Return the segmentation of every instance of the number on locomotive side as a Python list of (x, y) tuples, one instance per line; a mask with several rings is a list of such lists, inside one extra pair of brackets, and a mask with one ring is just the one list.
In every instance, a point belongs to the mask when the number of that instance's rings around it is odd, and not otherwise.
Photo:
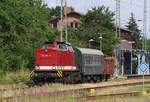
[(63, 70), (64, 68), (64, 66), (52, 66), (52, 70)]

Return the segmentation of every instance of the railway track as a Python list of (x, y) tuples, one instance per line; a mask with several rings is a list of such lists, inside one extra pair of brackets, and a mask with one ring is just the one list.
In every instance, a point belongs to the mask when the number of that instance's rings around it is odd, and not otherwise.
[[(96, 89), (110, 88), (113, 87), (125, 86), (138, 85), (142, 84), (143, 82), (141, 80), (140, 82), (130, 83), (119, 84), (109, 85), (98, 87), (100, 86), (95, 87), (83, 88), (82, 90)], [(150, 82), (150, 81), (145, 81), (145, 84), (149, 84)]]
[[(5, 95), (1, 97), (4, 98), (6, 100), (10, 100), (11, 98), (18, 97), (27, 96), (32, 97), (36, 97), (51, 96), (57, 97), (63, 95), (67, 95), (77, 93), (90, 93), (88, 92), (92, 89), (96, 90), (101, 89), (105, 89), (113, 87), (121, 87), (125, 86), (138, 85), (142, 84), (142, 81), (137, 81), (135, 82), (129, 82), (117, 84), (116, 82), (116, 84), (108, 85), (99, 86), (89, 87), (80, 88), (76, 89), (71, 89), (63, 90), (51, 91), (47, 86), (46, 90), (42, 90), (42, 88), (40, 91), (40, 87), (34, 88), (35, 87), (31, 88), (25, 87), (20, 88), (16, 88), (12, 89), (11, 93), (13, 93), (14, 90), (16, 94), (17, 91), (18, 94), (17, 95), (15, 94)], [(130, 95), (131, 94), (135, 95), (139, 93), (140, 92), (133, 92), (131, 93), (119, 93), (118, 96), (122, 94)], [(102, 95), (100, 96), (110, 96), (112, 95), (117, 96), (117, 94), (115, 95), (116, 94), (111, 94), (109, 95)], [(98, 97), (101, 95), (96, 96), (86, 96), (90, 98)], [(146, 81), (145, 80), (145, 84), (149, 84), (150, 82), (150, 80)], [(7, 93), (7, 91), (10, 91), (6, 89), (4, 91), (3, 89), (3, 93)], [(85, 97), (81, 97), (79, 98), (83, 98)], [(35, 93), (30, 92), (32, 91)], [(20, 93), (18, 92), (21, 91)], [(2, 90), (0, 91), (2, 92)]]
[[(134, 82), (133, 80), (129, 79), (131, 80), (123, 80), (125, 82), (121, 83), (123, 82), (119, 83), (119, 80), (118, 83), (107, 85), (100, 85), (104, 83), (103, 82), (91, 84), (93, 85), (91, 86), (88, 87), (88, 86), (80, 88), (76, 88), (70, 89), (68, 90), (67, 88), (67, 91), (72, 90), (83, 90), (81, 89), (86, 90), (93, 88), (96, 89), (104, 88), (115, 87), (120, 86), (124, 86), (129, 85), (127, 86), (132, 85), (138, 85), (143, 83), (143, 81), (142, 80), (138, 81), (138, 80)], [(12, 85), (12, 86), (7, 87), (9, 88), (0, 88), (0, 91), (17, 90), (23, 89), (23, 90), (37, 87), (38, 88), (43, 87), (41, 86), (37, 86), (33, 87), (23, 86)], [(144, 82), (145, 84), (149, 84), (150, 82), (150, 80), (145, 80)], [(108, 81), (108, 83), (110, 82), (112, 81)], [(131, 81), (129, 82), (127, 81)], [(133, 82), (131, 82), (132, 80)], [(106, 81), (105, 83), (107, 83)]]
[[(125, 97), (134, 96), (138, 96), (142, 94), (143, 93), (135, 91), (133, 92), (119, 93), (108, 94), (98, 95), (82, 96), (80, 97), (73, 97), (79, 99), (93, 100), (99, 98), (113, 97)], [(146, 94), (149, 94), (150, 92), (150, 90), (146, 91)]]

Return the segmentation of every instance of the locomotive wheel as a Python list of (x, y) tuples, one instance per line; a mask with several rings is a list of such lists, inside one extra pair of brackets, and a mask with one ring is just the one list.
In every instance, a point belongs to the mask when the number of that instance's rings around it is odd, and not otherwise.
[(47, 78), (45, 77), (34, 77), (30, 80), (32, 80), (34, 85), (41, 86), (47, 83)]
[(82, 77), (80, 73), (78, 73), (76, 81), (78, 83), (82, 83)]
[(100, 81), (103, 81), (103, 77), (104, 79), (103, 75), (98, 76), (100, 77)]
[(97, 81), (97, 76), (94, 76), (93, 78), (93, 82), (96, 83), (97, 83), (98, 79)]
[(63, 78), (63, 83), (66, 84), (72, 84), (72, 80), (70, 75), (68, 75)]
[(63, 80), (64, 83), (67, 84), (74, 84), (81, 83), (82, 82), (81, 78), (81, 74), (78, 72), (71, 72), (73, 73), (68, 72), (70, 73), (65, 73)]

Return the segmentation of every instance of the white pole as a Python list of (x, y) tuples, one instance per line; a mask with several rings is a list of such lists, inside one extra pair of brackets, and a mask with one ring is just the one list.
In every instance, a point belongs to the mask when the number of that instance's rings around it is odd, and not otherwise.
[(90, 47), (90, 40), (89, 42), (89, 49)]
[(131, 75), (132, 73), (132, 69), (133, 71), (132, 64), (132, 47), (131, 50)]
[(147, 44), (147, 0), (144, 0), (144, 9), (143, 22), (143, 50), (146, 51), (147, 47), (146, 42)]
[(121, 52), (122, 52), (122, 58), (121, 56), (122, 62), (122, 66), (121, 64), (122, 72), (122, 77), (124, 74), (124, 53), (123, 48)]
[(63, 35), (62, 37), (63, 33), (63, 0), (61, 0), (61, 24), (60, 28), (61, 32), (60, 33), (60, 40), (62, 43), (63, 37), (62, 39)]
[(143, 93), (144, 91), (144, 71), (143, 73)]
[(101, 52), (102, 50), (102, 39), (100, 40), (101, 42)]
[(133, 49), (132, 51), (133, 47), (133, 43), (135, 43), (134, 41), (128, 43), (131, 43), (131, 60), (130, 64), (131, 62), (130, 67), (131, 67), (130, 74), (133, 74), (133, 68), (132, 63), (132, 59), (133, 51), (132, 53)]
[(102, 52), (102, 34), (101, 32), (99, 37), (100, 43), (100, 49)]
[[(67, 11), (66, 13), (67, 10), (65, 12), (65, 28), (66, 38), (66, 42), (68, 42), (68, 29), (67, 16)], [(65, 1), (65, 9), (67, 9), (67, 5), (67, 1)]]

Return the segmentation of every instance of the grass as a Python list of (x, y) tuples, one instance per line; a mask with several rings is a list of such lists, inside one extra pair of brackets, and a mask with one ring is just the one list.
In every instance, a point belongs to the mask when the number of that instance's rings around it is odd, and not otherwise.
[(70, 98), (67, 96), (61, 96), (57, 97), (36, 97), (36, 98), (34, 97), (30, 98), (32, 97), (27, 97), (15, 98), (8, 101), (7, 100), (3, 100), (3, 102), (149, 102), (150, 98), (150, 97), (139, 96), (123, 97), (98, 97), (95, 99), (82, 99)]
[[(17, 97), (15, 98), (11, 101), (9, 102), (144, 102), (150, 99), (150, 96), (146, 97), (144, 97), (141, 95), (142, 96), (134, 97), (116, 97), (102, 98), (98, 97), (97, 99), (93, 101), (94, 100), (80, 100), (80, 101), (76, 99), (72, 98), (70, 98), (67, 96), (49, 97), (41, 97), (37, 98), (33, 97), (26, 97), (24, 96), (20, 98)], [(4, 75), (0, 75), (0, 84), (24, 84), (29, 78), (30, 72), (27, 70), (19, 70), (21, 71), (13, 72), (9, 72)], [(106, 89), (102, 90), (102, 89), (96, 91), (97, 94), (100, 93), (104, 94), (111, 93), (127, 92), (136, 91), (141, 91), (142, 93), (142, 85), (134, 85), (134, 86), (116, 87)], [(50, 84), (46, 87), (52, 90), (60, 90), (77, 88), (77, 89), (81, 87), (86, 87), (90, 85), (92, 85), (91, 84), (67, 85), (56, 83), (54, 84)], [(75, 93), (74, 96), (82, 96), (89, 95), (89, 92), (87, 91), (80, 91), (79, 93)], [(145, 84), (145, 90), (150, 90), (150, 84)], [(0, 98), (0, 102), (4, 102), (1, 100)]]
[(143, 85), (138, 85), (130, 86), (120, 87), (119, 89), (119, 86), (116, 90), (115, 88), (111, 90), (113, 91), (111, 92), (116, 92), (114, 93), (119, 92), (125, 92), (138, 91), (140, 92), (141, 90), (141, 92), (147, 90), (150, 90), (150, 84), (145, 84), (144, 86), (144, 90), (143, 89)]
[(1, 79), (0, 77), (0, 84), (12, 84), (25, 83), (28, 79), (29, 81), (29, 77), (30, 73), (28, 70), (19, 70), (21, 71), (13, 72), (8, 72), (4, 75), (0, 75)]
[[(137, 92), (143, 92), (143, 88), (142, 84), (140, 85), (136, 85), (128, 86), (114, 87), (103, 89), (97, 89), (95, 93), (96, 94), (101, 94), (99, 95), (104, 94), (108, 94), (119, 93), (123, 93), (137, 91), (135, 92), (139, 91)], [(150, 84), (145, 84), (144, 87), (144, 91), (149, 90), (150, 90)]]
[[(101, 98), (97, 98), (94, 102), (150, 102), (148, 101), (150, 98), (150, 97), (136, 96), (132, 97), (113, 97)], [(90, 101), (85, 101), (88, 102), (93, 102), (92, 100), (88, 100)]]
[[(7, 102), (145, 102), (150, 99), (150, 94), (149, 96), (145, 96), (141, 95), (134, 97), (104, 97), (106, 98), (102, 97), (97, 97), (97, 99), (95, 100), (78, 100), (74, 98), (70, 98), (73, 97), (80, 96), (84, 96), (89, 94), (89, 91), (85, 91), (85, 92), (80, 91), (79, 93), (70, 94), (69, 96), (64, 94), (62, 95), (59, 94), (55, 97), (50, 96), (34, 97), (35, 96), (31, 97), (27, 97), (23, 95), (22, 97), (17, 97)], [(101, 93), (106, 94), (105, 90), (107, 90), (107, 93), (114, 93), (125, 92), (138, 91), (142, 91), (142, 85), (134, 85), (134, 86), (118, 87), (113, 87), (109, 89), (101, 90), (103, 89), (97, 90), (96, 89), (96, 93), (100, 93), (98, 92), (101, 91)], [(60, 90), (62, 88), (66, 85), (64, 85), (60, 84), (52, 84), (46, 87), (42, 87), (38, 88), (40, 90), (36, 92), (39, 92), (46, 91), (50, 86), (55, 89), (57, 89), (58, 86)], [(150, 84), (146, 84), (145, 87), (146, 90), (150, 89)], [(32, 89), (32, 88), (28, 91), (30, 92), (34, 92), (35, 90)], [(65, 86), (68, 87), (72, 85), (67, 85)], [(6, 101), (1, 101), (4, 102)], [(70, 96), (72, 97), (69, 97)]]
[[(66, 96), (62, 97), (64, 96), (60, 97), (62, 96), (56, 97), (52, 97), (48, 96), (50, 97), (35, 97), (37, 98), (33, 97), (20, 97), (22, 98), (17, 97), (10, 100), (9, 98), (9, 101), (12, 102), (80, 102), (76, 100), (78, 99), (67, 97), (69, 96)], [(8, 100), (2, 100), (5, 102), (5, 101), (8, 102)]]

